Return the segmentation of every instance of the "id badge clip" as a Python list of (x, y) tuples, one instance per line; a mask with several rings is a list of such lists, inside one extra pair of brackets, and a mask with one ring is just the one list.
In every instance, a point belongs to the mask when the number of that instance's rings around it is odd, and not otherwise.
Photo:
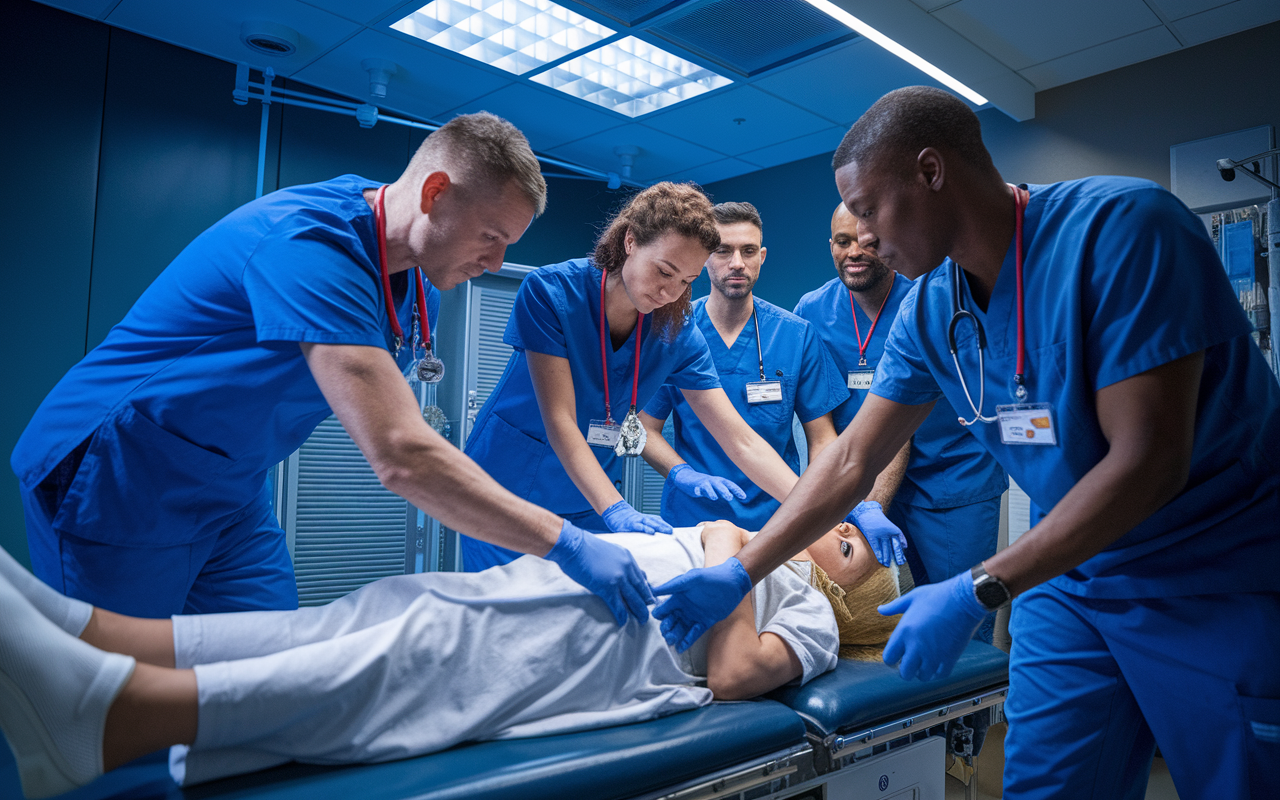
[(745, 384), (747, 403), (752, 405), (757, 404), (781, 402), (783, 397), (781, 381), (771, 381), (763, 380)]
[(611, 419), (605, 420), (590, 420), (587, 438), (588, 445), (613, 449), (618, 442), (621, 434), (621, 426)]
[(868, 390), (871, 388), (875, 371), (874, 369), (856, 369), (848, 371), (848, 380), (847, 385), (849, 389), (864, 390)]
[(1002, 443), (1010, 445), (1054, 445), (1058, 444), (1051, 406), (1046, 403), (999, 405), (996, 409)]

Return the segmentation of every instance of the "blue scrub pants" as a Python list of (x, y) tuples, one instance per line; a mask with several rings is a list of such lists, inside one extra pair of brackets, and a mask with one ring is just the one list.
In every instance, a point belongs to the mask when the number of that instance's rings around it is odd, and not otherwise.
[(1181, 800), (1280, 798), (1280, 593), (1249, 593), (1125, 600), (1080, 598), (1043, 584), (1014, 600), (1011, 622), (1010, 692), (1004, 709), (1010, 726), (1005, 746), (1004, 798), (1118, 799), (1143, 798), (1155, 745), (1159, 744)]
[[(915, 585), (944, 581), (994, 555), (997, 549), (1000, 520), (1001, 497), (997, 497), (966, 505), (943, 509), (928, 508), (897, 502), (892, 502), (886, 516), (904, 532), (909, 546), (905, 553)], [(973, 638), (991, 644), (993, 639), (995, 615), (990, 614), (980, 625)]]
[(218, 534), (166, 547), (132, 547), (91, 541), (56, 529), (51, 525), (61, 499), (41, 486), (22, 493), (33, 574), (58, 591), (108, 610), (137, 617), (164, 618), (173, 615), (252, 610), (290, 610), (299, 607), (296, 583), (285, 535), (268, 505), (266, 488), (239, 520)]

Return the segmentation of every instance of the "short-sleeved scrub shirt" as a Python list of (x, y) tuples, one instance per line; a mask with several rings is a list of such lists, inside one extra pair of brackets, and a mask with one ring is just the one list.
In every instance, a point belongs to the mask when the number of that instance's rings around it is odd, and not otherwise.
[[(802, 469), (793, 435), (793, 414), (806, 424), (828, 413), (847, 400), (845, 382), (814, 327), (798, 317), (766, 301), (755, 298), (755, 315), (760, 327), (758, 341), (755, 324), (749, 320), (731, 345), (726, 345), (706, 311), (707, 298), (701, 298), (693, 304), (693, 318), (707, 342), (723, 387), (738, 413), (797, 473)], [(745, 491), (746, 499), (725, 501), (691, 497), (676, 489), (670, 481), (663, 485), (662, 517), (675, 526), (693, 525), (706, 520), (726, 519), (750, 531), (759, 531), (781, 504), (753, 483), (727, 455), (675, 386), (664, 385), (645, 406), (646, 412), (660, 420), (672, 415), (675, 451), (696, 471), (731, 479)], [(748, 404), (746, 384), (761, 381), (761, 359), (765, 380), (781, 383), (782, 401)]]
[[(479, 413), (466, 445), (466, 453), (510, 492), (565, 517), (590, 517), (594, 510), (569, 477), (548, 440), (529, 370), (527, 351), (566, 358), (572, 372), (577, 424), (585, 439), (591, 421), (605, 419), (604, 379), (600, 345), (600, 270), (586, 259), (576, 259), (535, 269), (521, 282), (503, 340), (515, 349), (502, 376)], [(642, 408), (665, 382), (687, 389), (712, 389), (720, 385), (703, 333), (688, 321), (668, 340), (654, 331), (652, 314), (643, 319), (636, 408)], [(606, 339), (612, 419), (620, 424), (631, 403), (636, 339), (633, 333), (616, 351)], [(463, 537), (463, 553), (469, 571), (514, 560), (520, 554)], [(625, 461), (608, 448), (590, 448), (608, 477), (621, 489)]]

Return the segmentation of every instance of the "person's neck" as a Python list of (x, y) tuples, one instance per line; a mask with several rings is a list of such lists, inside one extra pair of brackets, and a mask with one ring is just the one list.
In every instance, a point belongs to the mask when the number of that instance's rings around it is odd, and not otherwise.
[(606, 279), (605, 300), (605, 309), (614, 350), (618, 349), (634, 331), (638, 318), (638, 310), (628, 296), (621, 277), (621, 271), (619, 270), (608, 274)]
[(965, 191), (965, 202), (958, 212), (957, 235), (949, 256), (965, 273), (973, 299), (981, 310), (986, 310), (1015, 232), (1016, 203), (1013, 189), (995, 174), (993, 178), (976, 183)]
[[(401, 197), (395, 184), (389, 184), (384, 195), (386, 254), (387, 269), (389, 274), (394, 274), (408, 270), (417, 266), (408, 244), (411, 215), (399, 213)], [(378, 187), (364, 190), (363, 197), (376, 214)]]
[(754, 309), (754, 296), (750, 291), (742, 298), (727, 298), (713, 287), (706, 304), (708, 316), (727, 346), (731, 346), (750, 319)]
[(887, 296), (891, 291), (897, 272), (889, 271), (882, 280), (873, 286), (861, 291), (856, 290), (852, 292), (857, 303), (867, 317), (874, 319), (883, 305)]

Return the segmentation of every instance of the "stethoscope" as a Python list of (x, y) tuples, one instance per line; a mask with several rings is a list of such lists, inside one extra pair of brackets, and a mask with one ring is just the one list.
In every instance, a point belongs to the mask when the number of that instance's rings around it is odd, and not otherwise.
[[(986, 416), (981, 413), (985, 402), (985, 376), (984, 353), (986, 342), (985, 331), (979, 319), (964, 307), (961, 284), (963, 277), (961, 268), (953, 260), (950, 266), (953, 313), (948, 328), (948, 344), (962, 389), (974, 415), (973, 419), (967, 420), (962, 416), (957, 419), (962, 426), (972, 426), (979, 422), (990, 423), (998, 421), (999, 416)], [(1015, 196), (1015, 264), (1017, 319), (1017, 352), (1014, 379), (1016, 397), (1021, 401), (1028, 394), (1025, 385), (1025, 342), (1023, 284), (1023, 224), (1029, 191), (1010, 184)], [(956, 336), (957, 325), (966, 318), (974, 325), (977, 338), (980, 383), (978, 404), (974, 403), (958, 359), (958, 348)]]

